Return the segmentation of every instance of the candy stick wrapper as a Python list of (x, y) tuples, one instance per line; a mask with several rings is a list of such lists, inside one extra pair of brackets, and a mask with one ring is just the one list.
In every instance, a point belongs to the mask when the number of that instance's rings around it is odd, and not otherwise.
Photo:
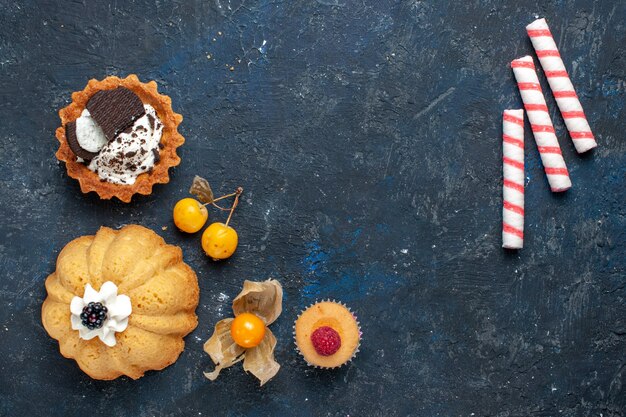
[(532, 57), (526, 56), (512, 61), (511, 66), (513, 70), (524, 105), (541, 158), (548, 181), (552, 191), (557, 192), (565, 191), (571, 187), (570, 177), (563, 157), (539, 82)]
[(572, 83), (568, 75), (553, 37), (545, 19), (541, 18), (529, 24), (526, 28), (554, 96), (572, 140), (578, 153), (583, 153), (597, 146), (596, 142)]
[(523, 245), (524, 215), (524, 148), (523, 109), (516, 110), (504, 110), (503, 119), (503, 204), (502, 247), (509, 249), (521, 249)]

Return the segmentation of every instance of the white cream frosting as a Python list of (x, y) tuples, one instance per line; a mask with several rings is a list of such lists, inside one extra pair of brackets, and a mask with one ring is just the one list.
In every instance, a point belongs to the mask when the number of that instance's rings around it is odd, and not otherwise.
[(84, 109), (80, 116), (76, 121), (76, 137), (80, 147), (87, 151), (97, 153), (107, 144), (107, 139), (104, 134), (104, 133), (100, 127), (91, 116), (88, 110)]
[(130, 185), (135, 183), (137, 177), (142, 173), (150, 171), (158, 161), (159, 145), (162, 135), (163, 125), (152, 106), (144, 103), (145, 114), (134, 122), (133, 126), (118, 134), (116, 138), (105, 145), (94, 159), (89, 163), (88, 168), (98, 174), (101, 179), (112, 183)]
[[(132, 312), (132, 308), (130, 298), (125, 295), (118, 295), (118, 288), (113, 282), (107, 281), (101, 286), (100, 291), (96, 292), (90, 284), (85, 285), (84, 297), (74, 296), (70, 304), (72, 330), (79, 330), (79, 337), (85, 340), (90, 340), (97, 337), (105, 344), (110, 347), (115, 346), (116, 342), (115, 333), (124, 331), (127, 327), (129, 317)], [(107, 318), (101, 328), (91, 330), (84, 326), (80, 316), (83, 310), (90, 302), (98, 302), (103, 304), (107, 309)]]

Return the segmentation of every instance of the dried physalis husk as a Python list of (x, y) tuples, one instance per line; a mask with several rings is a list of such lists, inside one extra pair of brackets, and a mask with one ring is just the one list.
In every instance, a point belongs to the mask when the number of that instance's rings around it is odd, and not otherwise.
[(233, 300), (232, 308), (236, 316), (245, 312), (251, 312), (258, 316), (268, 325), (274, 322), (282, 312), (282, 302), (283, 292), (282, 287), (278, 281), (272, 279), (261, 282), (245, 281), (242, 292)]
[[(229, 367), (243, 359), (244, 370), (251, 373), (260, 380), (261, 386), (275, 376), (281, 366), (274, 360), (274, 350), (277, 342), (275, 336), (268, 328), (262, 341), (257, 347), (245, 349), (236, 344), (231, 336), (230, 329), (233, 318), (228, 318), (217, 323), (213, 335), (204, 345), (204, 349), (210, 356), (216, 366), (215, 371), (204, 373), (209, 380), (215, 380), (222, 369)], [(233, 302), (233, 309), (235, 316), (244, 312), (249, 312), (258, 316), (268, 325), (275, 321), (281, 313), (283, 292), (280, 283), (274, 279), (261, 282), (245, 281), (243, 289)]]
[(216, 366), (213, 372), (205, 372), (204, 375), (209, 379), (213, 381), (218, 377), (221, 370), (227, 368), (240, 361), (244, 358), (245, 349), (236, 344), (232, 338), (230, 330), (233, 318), (228, 318), (218, 322), (215, 327), (213, 335), (205, 342), (204, 347), (205, 352), (209, 354)]
[(275, 361), (273, 353), (277, 342), (276, 338), (270, 330), (266, 328), (266, 333), (261, 344), (246, 351), (243, 366), (244, 370), (251, 373), (257, 378), (259, 379), (261, 387), (263, 385), (277, 374), (281, 366)]
[(211, 204), (214, 200), (214, 196), (211, 188), (208, 181), (201, 177), (196, 175), (194, 178), (191, 186), (189, 192), (190, 193), (198, 197), (201, 202)]

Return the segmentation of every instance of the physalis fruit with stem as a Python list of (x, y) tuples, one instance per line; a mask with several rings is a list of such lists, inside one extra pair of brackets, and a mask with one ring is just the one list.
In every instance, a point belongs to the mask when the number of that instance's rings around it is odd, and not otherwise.
[(239, 198), (244, 189), (240, 187), (236, 190), (234, 201), (227, 219), (225, 223), (217, 222), (211, 224), (204, 232), (202, 236), (202, 245), (203, 249), (208, 256), (215, 260), (219, 260), (228, 258), (234, 254), (238, 244), (238, 235), (234, 228), (229, 225), (231, 219), (234, 211), (238, 204)]
[(232, 193), (215, 198), (212, 190), (207, 180), (196, 175), (189, 192), (199, 199), (190, 198), (192, 197), (184, 198), (177, 202), (173, 210), (173, 220), (178, 229), (187, 233), (196, 233), (204, 226), (208, 218), (208, 213), (207, 206), (212, 205), (221, 210), (227, 211), (231, 210), (220, 206), (215, 202), (237, 195), (237, 192)]
[(193, 198), (184, 198), (177, 202), (173, 210), (173, 217), (176, 227), (180, 230), (187, 233), (194, 233), (200, 230), (206, 222), (208, 218), (208, 212), (205, 206), (197, 200)]

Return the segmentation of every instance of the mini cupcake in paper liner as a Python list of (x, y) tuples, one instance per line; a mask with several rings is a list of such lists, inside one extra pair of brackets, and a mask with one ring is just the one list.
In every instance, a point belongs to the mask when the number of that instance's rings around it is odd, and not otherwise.
[(300, 313), (294, 325), (293, 331), (296, 348), (309, 366), (326, 369), (337, 368), (351, 361), (359, 351), (362, 335), (359, 322), (356, 317), (346, 305), (340, 302), (328, 299), (313, 304)]

